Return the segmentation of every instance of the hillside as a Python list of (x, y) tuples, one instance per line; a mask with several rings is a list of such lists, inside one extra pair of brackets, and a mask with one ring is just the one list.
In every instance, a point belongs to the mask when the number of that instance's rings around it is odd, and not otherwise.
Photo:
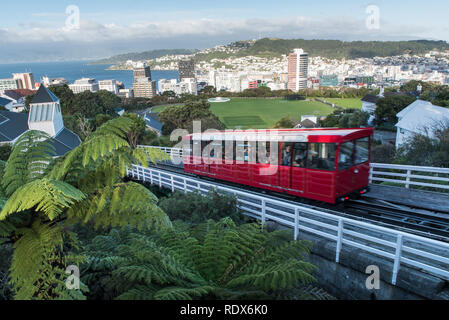
[(124, 63), (129, 60), (139, 61), (156, 59), (164, 56), (171, 55), (190, 55), (195, 53), (199, 50), (191, 49), (162, 49), (158, 50), (154, 50), (138, 53), (132, 53), (122, 54), (114, 56), (93, 62), (92, 64), (115, 64)]
[(295, 48), (302, 48), (312, 56), (320, 56), (330, 58), (345, 58), (349, 59), (364, 58), (371, 58), (376, 56), (383, 57), (405, 54), (423, 54), (434, 49), (441, 51), (445, 50), (449, 50), (449, 44), (444, 41), (412, 40), (414, 41), (370, 41), (366, 42), (360, 41), (346, 42), (335, 40), (309, 40), (295, 39), (291, 40), (281, 39), (270, 39), (267, 38), (256, 41), (251, 47), (239, 51), (241, 55), (250, 55), (277, 56), (291, 52)]
[(410, 41), (359, 41), (347, 42), (336, 40), (314, 40), (292, 39), (271, 39), (267, 38), (254, 41), (241, 41), (232, 43), (226, 46), (199, 51), (199, 50), (178, 49), (170, 50), (155, 50), (138, 53), (131, 53), (114, 56), (94, 63), (113, 64), (120, 64), (130, 60), (138, 61), (139, 60), (146, 61), (169, 55), (195, 54), (195, 60), (200, 61), (209, 61), (213, 59), (225, 59), (231, 56), (257, 56), (269, 58), (277, 57), (287, 54), (296, 48), (302, 48), (312, 56), (319, 56), (334, 59), (340, 59), (344, 58), (348, 59), (382, 57), (394, 56), (404, 54), (421, 55), (432, 50), (444, 51), (449, 49), (449, 44), (444, 41), (416, 40)]

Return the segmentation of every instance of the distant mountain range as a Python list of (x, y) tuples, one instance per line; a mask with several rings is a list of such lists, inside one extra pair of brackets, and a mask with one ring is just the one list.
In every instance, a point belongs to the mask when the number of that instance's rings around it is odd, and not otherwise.
[(287, 54), (296, 48), (301, 48), (308, 52), (310, 56), (321, 56), (327, 58), (340, 59), (344, 58), (348, 59), (382, 57), (393, 56), (405, 54), (418, 55), (426, 53), (432, 50), (442, 51), (449, 50), (449, 44), (444, 41), (421, 40), (403, 41), (359, 41), (347, 42), (336, 40), (313, 40), (264, 38), (256, 41), (240, 41), (229, 44), (225, 47), (232, 50), (227, 51), (210, 49), (201, 51), (199, 50), (177, 49), (171, 50), (155, 50), (138, 53), (133, 53), (123, 54), (97, 61), (94, 63), (115, 64), (123, 63), (129, 60), (150, 60), (162, 57), (168, 55), (188, 55), (195, 54), (195, 59), (199, 61), (209, 61), (214, 58), (226, 58), (232, 56), (245, 56), (278, 57), (284, 54)]

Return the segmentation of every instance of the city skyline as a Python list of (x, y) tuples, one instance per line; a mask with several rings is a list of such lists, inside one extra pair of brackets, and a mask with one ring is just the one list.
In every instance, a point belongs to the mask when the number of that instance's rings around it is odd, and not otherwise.
[[(427, 1), (424, 7), (419, 1), (408, 1), (407, 11), (399, 1), (390, 2), (386, 1), (367, 2), (354, 0), (339, 4), (329, 1), (323, 1), (316, 3), (289, 0), (280, 2), (258, 1), (212, 3), (201, 0), (185, 2), (178, 1), (169, 3), (150, 1), (136, 1), (124, 3), (117, 1), (98, 1), (94, 3), (83, 0), (74, 2), (64, 0), (57, 3), (44, 0), (37, 3), (25, 0), (19, 5), (28, 7), (19, 20), (16, 14), (20, 9), (18, 4), (10, 3), (2, 4), (3, 18), (0, 24), (0, 42), (2, 46), (0, 53), (0, 61), (4, 63), (27, 61), (46, 61), (102, 58), (121, 53), (157, 49), (190, 48), (202, 49), (239, 40), (256, 39), (260, 37), (298, 38), (309, 39), (370, 40), (403, 40), (420, 39), (449, 40), (449, 25), (445, 19), (444, 14), (449, 8), (448, 2), (433, 0)], [(379, 11), (379, 28), (370, 28), (365, 24), (370, 15), (369, 6), (375, 6)], [(79, 29), (73, 27), (73, 10), (72, 5), (79, 9)]]

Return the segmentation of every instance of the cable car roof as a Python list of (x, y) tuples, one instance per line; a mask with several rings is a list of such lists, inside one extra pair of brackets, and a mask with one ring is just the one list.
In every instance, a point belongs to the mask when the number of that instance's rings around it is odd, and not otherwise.
[(262, 130), (233, 130), (198, 133), (194, 133), (183, 138), (187, 140), (216, 141), (224, 140), (225, 141), (266, 141), (289, 142), (304, 142), (327, 143), (333, 143), (344, 142), (365, 137), (371, 136), (374, 132), (373, 128), (346, 129), (332, 128), (316, 128), (314, 129), (272, 129)]

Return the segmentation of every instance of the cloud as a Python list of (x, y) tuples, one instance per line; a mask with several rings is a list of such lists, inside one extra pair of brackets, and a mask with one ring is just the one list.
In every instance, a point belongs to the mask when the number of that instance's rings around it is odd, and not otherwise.
[(56, 28), (43, 24), (30, 22), (15, 29), (0, 29), (0, 42), (5, 49), (0, 52), (1, 60), (8, 60), (7, 56), (14, 56), (14, 51), (23, 50), (16, 57), (28, 57), (39, 60), (57, 57), (69, 59), (86, 58), (108, 56), (123, 52), (165, 48), (202, 48), (231, 41), (255, 38), (259, 35), (267, 37), (318, 39), (362, 40), (390, 40), (423, 38), (432, 31), (429, 27), (415, 25), (411, 26), (397, 26), (382, 20), (380, 30), (368, 30), (365, 25), (365, 20), (352, 17), (314, 18), (303, 16), (266, 19), (221, 19), (213, 18), (136, 22), (126, 25), (118, 25), (113, 23), (103, 24), (90, 20), (81, 20), (79, 29), (68, 29), (63, 25)]

